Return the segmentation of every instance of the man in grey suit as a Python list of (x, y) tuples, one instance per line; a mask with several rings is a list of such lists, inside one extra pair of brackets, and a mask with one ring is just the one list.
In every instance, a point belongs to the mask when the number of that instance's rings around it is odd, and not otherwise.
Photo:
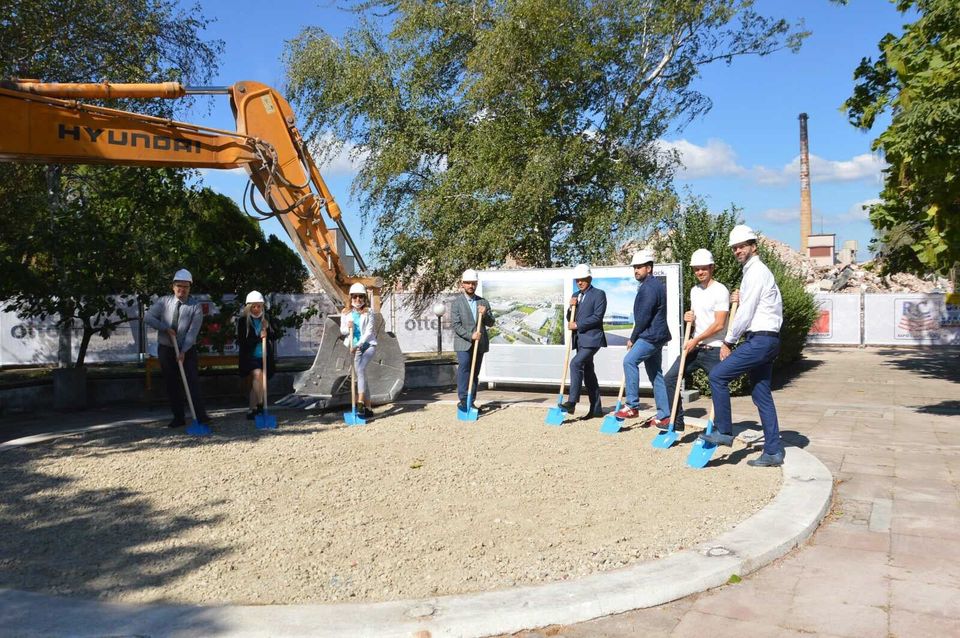
[(474, 343), (477, 342), (477, 358), (474, 372), (472, 401), (475, 402), (478, 389), (478, 378), (483, 356), (489, 349), (489, 340), (486, 329), (494, 325), (495, 321), (488, 301), (475, 294), (479, 276), (475, 270), (469, 269), (462, 274), (461, 281), (462, 294), (454, 300), (451, 310), (451, 321), (454, 332), (454, 349), (458, 360), (457, 385), (459, 402), (458, 409), (465, 412), (470, 408), (476, 408), (475, 404), (470, 406), (466, 405)]
[(145, 324), (158, 330), (158, 357), (174, 418), (167, 426), (173, 428), (185, 425), (184, 403), (186, 399), (178, 368), (177, 356), (172, 342), (176, 339), (180, 354), (197, 419), (201, 423), (207, 423), (209, 419), (205, 411), (199, 390), (198, 362), (196, 342), (202, 323), (203, 317), (202, 308), (189, 298), (193, 278), (189, 271), (182, 269), (175, 273), (172, 286), (173, 294), (162, 297), (153, 303), (145, 315)]
[(600, 388), (593, 361), (594, 357), (601, 347), (607, 346), (603, 323), (607, 303), (604, 291), (592, 286), (592, 274), (589, 266), (582, 264), (575, 267), (573, 275), (579, 291), (571, 299), (568, 314), (568, 327), (573, 333), (573, 347), (578, 352), (570, 363), (570, 376), (569, 399), (559, 406), (569, 414), (573, 414), (580, 395), (581, 384), (585, 385), (589, 399), (589, 411), (585, 418), (602, 417)]

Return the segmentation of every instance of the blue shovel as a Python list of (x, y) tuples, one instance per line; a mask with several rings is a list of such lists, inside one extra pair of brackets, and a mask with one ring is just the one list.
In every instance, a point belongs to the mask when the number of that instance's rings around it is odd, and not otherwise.
[(620, 410), (622, 406), (622, 400), (625, 387), (625, 375), (623, 375), (619, 391), (617, 403), (613, 412), (605, 416), (600, 427), (600, 433), (609, 434), (613, 434), (619, 432), (623, 420), (613, 415)]
[[(698, 437), (691, 449), (687, 461), (687, 465), (692, 468), (699, 469), (704, 467), (711, 459), (717, 447), (715, 444), (706, 441)], [(713, 430), (714, 409), (711, 404), (705, 431), (705, 434), (710, 434)]]
[(262, 367), (261, 374), (263, 385), (263, 413), (255, 415), (255, 427), (260, 430), (267, 429), (276, 429), (277, 425), (276, 416), (268, 414), (267, 407), (268, 403), (267, 380), (267, 344), (266, 335), (262, 335)]
[[(570, 336), (567, 343), (566, 353), (563, 368), (557, 406), (549, 409), (544, 422), (549, 425), (558, 426), (563, 425), (566, 413), (559, 405), (563, 403), (564, 395), (564, 389), (572, 345), (572, 336)], [(575, 322), (576, 308), (576, 304), (574, 306), (573, 317)]]
[[(676, 441), (679, 435), (675, 430), (675, 419), (679, 401), (681, 381), (684, 369), (687, 351), (684, 346), (681, 354), (674, 400), (670, 417), (670, 421), (667, 430), (659, 434), (653, 439), (652, 444), (653, 448), (665, 449), (671, 447)], [(689, 341), (692, 323), (687, 321), (685, 332), (684, 345)]]
[[(717, 447), (715, 444), (709, 443), (698, 437), (694, 443), (688, 456), (687, 463), (689, 467), (697, 469), (703, 468), (711, 459)], [(714, 406), (711, 404), (706, 427), (705, 434), (709, 434), (713, 431), (714, 421)], [(736, 312), (738, 303), (732, 304), (729, 320), (731, 323)]]
[(178, 343), (176, 338), (172, 339), (182, 382), (184, 387), (185, 392), (193, 421), (186, 429), (186, 433), (195, 436), (206, 436), (212, 433), (210, 426), (201, 423), (197, 420), (194, 406), (182, 362), (180, 359), (180, 353)]
[(356, 357), (354, 353), (350, 353), (351, 359), (351, 411), (343, 413), (344, 423), (349, 426), (362, 425), (366, 425), (366, 419), (357, 413), (355, 362)]
[[(478, 421), (478, 409), (473, 406), (473, 388), (475, 368), (480, 340), (478, 339), (474, 341), (472, 359), (470, 371), (470, 375), (468, 385), (468, 391), (466, 397), (466, 410), (462, 410), (458, 408), (457, 413), (458, 420), (465, 421)], [(477, 326), (475, 330), (479, 328), (479, 322), (480, 318), (478, 313)]]

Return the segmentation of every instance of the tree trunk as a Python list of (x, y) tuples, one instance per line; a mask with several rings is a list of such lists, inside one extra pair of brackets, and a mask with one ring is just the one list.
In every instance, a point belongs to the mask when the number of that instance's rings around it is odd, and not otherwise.
[(83, 367), (85, 362), (85, 355), (89, 344), (92, 337), (95, 332), (93, 328), (85, 324), (83, 328), (83, 332), (76, 362), (76, 367)]

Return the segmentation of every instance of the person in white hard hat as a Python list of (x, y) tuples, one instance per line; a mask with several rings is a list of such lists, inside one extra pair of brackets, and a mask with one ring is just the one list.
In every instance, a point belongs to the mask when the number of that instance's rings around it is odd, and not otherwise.
[(172, 288), (173, 294), (161, 297), (150, 306), (144, 317), (146, 325), (158, 330), (158, 357), (174, 419), (167, 426), (173, 428), (186, 425), (185, 406), (186, 398), (179, 372), (173, 341), (176, 339), (197, 419), (201, 423), (207, 423), (209, 418), (204, 409), (199, 389), (198, 358), (195, 346), (203, 320), (202, 308), (189, 297), (193, 280), (191, 273), (181, 268), (173, 276)]
[[(706, 249), (697, 249), (693, 254), (689, 262), (698, 283), (690, 290), (690, 309), (684, 313), (684, 322), (693, 323), (693, 333), (690, 340), (684, 346), (686, 353), (684, 376), (690, 376), (698, 368), (709, 374), (720, 361), (720, 350), (730, 307), (730, 295), (728, 289), (721, 283), (713, 279), (715, 264), (712, 253)], [(678, 382), (680, 358), (678, 357), (665, 376), (665, 384), (668, 398), (673, 396)], [(684, 431), (684, 415), (682, 398), (678, 398), (678, 403), (674, 426), (675, 431)], [(661, 428), (666, 429), (669, 424), (662, 424)]]
[(643, 249), (633, 256), (631, 263), (638, 286), (633, 308), (634, 326), (627, 344), (628, 351), (623, 361), (626, 397), (624, 406), (614, 415), (618, 418), (630, 419), (639, 417), (639, 365), (643, 364), (648, 377), (652, 382), (656, 414), (645, 422), (645, 426), (653, 425), (660, 426), (669, 422), (670, 407), (662, 372), (662, 349), (671, 339), (666, 319), (667, 297), (665, 285), (653, 275), (655, 257), (652, 251)]
[[(495, 320), (488, 301), (475, 294), (479, 278), (477, 270), (467, 269), (462, 273), (461, 280), (462, 295), (456, 297), (451, 306), (451, 324), (454, 331), (454, 348), (458, 362), (457, 379), (458, 409), (465, 412), (470, 408), (480, 409), (475, 404), (478, 391), (478, 377), (484, 354), (489, 350), (489, 340), (487, 329), (495, 324)], [(472, 387), (471, 406), (466, 405), (473, 351), (474, 342), (478, 342), (477, 356)]]
[(344, 338), (344, 345), (348, 347), (354, 360), (357, 381), (358, 399), (357, 409), (361, 416), (370, 418), (373, 414), (368, 399), (366, 372), (367, 366), (374, 357), (377, 344), (376, 333), (376, 313), (370, 308), (366, 287), (360, 283), (353, 283), (349, 289), (350, 307), (345, 309), (341, 316), (341, 334)]
[[(728, 383), (744, 373), (749, 373), (753, 385), (752, 398), (758, 409), (764, 433), (764, 450), (759, 458), (747, 462), (754, 467), (774, 467), (782, 465), (785, 453), (779, 430), (778, 418), (770, 387), (773, 363), (780, 349), (780, 330), (782, 323), (782, 298), (772, 273), (760, 260), (758, 255), (757, 236), (747, 225), (737, 225), (730, 233), (729, 244), (738, 262), (743, 265), (743, 276), (740, 287), (732, 296), (735, 301), (739, 292), (739, 309), (727, 332), (720, 350), (721, 363), (714, 367), (709, 376), (714, 405), (716, 430), (709, 435), (700, 435), (703, 439), (715, 445), (732, 445), (733, 433)], [(746, 341), (732, 350), (742, 336)]]
[(603, 323), (607, 302), (605, 292), (592, 286), (592, 273), (589, 265), (581, 264), (574, 268), (573, 275), (578, 291), (570, 300), (567, 316), (569, 330), (573, 331), (573, 347), (577, 352), (569, 364), (570, 378), (568, 400), (558, 406), (569, 414), (573, 414), (581, 392), (581, 385), (586, 386), (589, 402), (589, 409), (585, 418), (603, 417), (602, 410), (600, 388), (594, 365), (594, 357), (601, 347), (607, 346)]
[[(243, 381), (243, 386), (249, 397), (249, 409), (245, 418), (252, 420), (263, 411), (265, 400), (262, 375), (266, 372), (268, 380), (274, 376), (276, 361), (276, 331), (265, 311), (265, 298), (259, 291), (251, 291), (246, 297), (244, 306), (236, 325), (237, 333), (239, 375)], [(267, 338), (267, 370), (263, 371), (263, 337)]]

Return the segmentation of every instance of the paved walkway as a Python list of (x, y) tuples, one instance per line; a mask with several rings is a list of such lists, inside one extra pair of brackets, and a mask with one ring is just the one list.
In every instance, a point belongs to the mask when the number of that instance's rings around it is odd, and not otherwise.
[[(807, 448), (829, 467), (837, 482), (833, 510), (808, 545), (740, 582), (668, 604), (567, 627), (552, 627), (516, 634), (525, 638), (547, 636), (568, 638), (687, 637), (752, 637), (824, 636), (920, 638), (960, 636), (960, 356), (959, 350), (877, 348), (863, 349), (809, 349), (805, 371), (774, 393), (782, 426), (796, 444), (810, 440)], [(734, 399), (734, 414), (741, 419), (757, 418), (749, 398)]]
[[(804, 446), (828, 466), (837, 480), (835, 505), (826, 522), (806, 546), (740, 582), (664, 605), (571, 626), (555, 626), (515, 634), (520, 637), (613, 638), (644, 636), (842, 636), (858, 637), (960, 636), (960, 364), (956, 363), (960, 350), (872, 348), (864, 349), (809, 349), (802, 374), (796, 374), (774, 393), (784, 433), (792, 445)], [(78, 426), (120, 418), (121, 409), (72, 415), (70, 424)], [(748, 397), (734, 399), (734, 412), (742, 426), (755, 427), (756, 412)], [(43, 421), (8, 417), (1, 435), (16, 430), (21, 435), (38, 431)], [(543, 395), (483, 392), (481, 402), (503, 398), (542, 401)], [(702, 399), (688, 406), (693, 416), (704, 414), (708, 402)], [(728, 457), (731, 462), (745, 462), (739, 447)]]

